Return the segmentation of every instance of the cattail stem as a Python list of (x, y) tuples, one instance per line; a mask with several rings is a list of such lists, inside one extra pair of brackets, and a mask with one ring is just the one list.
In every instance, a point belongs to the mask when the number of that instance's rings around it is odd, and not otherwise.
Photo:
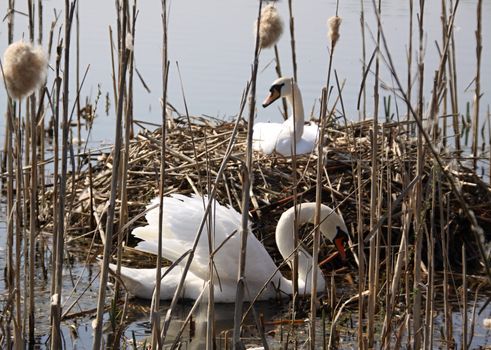
[(475, 32), (476, 40), (476, 73), (474, 81), (475, 81), (474, 105), (473, 112), (473, 141), (472, 145), (473, 161), (474, 170), (477, 170), (478, 150), (479, 128), (479, 114), (480, 108), (481, 88), (480, 84), (481, 80), (481, 67), (482, 45), (482, 0), (478, 0), (477, 7), (477, 28)]
[(256, 104), (256, 86), (260, 47), (259, 29), (261, 20), (261, 15), (263, 0), (259, 2), (257, 22), (257, 26), (254, 55), (250, 82), (251, 86), (249, 98), (249, 112), (247, 128), (247, 147), (244, 174), (244, 179), (242, 195), (242, 223), (240, 233), (240, 251), (237, 282), (236, 302), (235, 306), (234, 315), (233, 344), (235, 349), (243, 347), (240, 337), (240, 326), (242, 318), (243, 308), (243, 303), (245, 288), (245, 272), (247, 245), (247, 237), (249, 229), (248, 225), (250, 201), (250, 189), (253, 185), (252, 150), (253, 129)]
[[(115, 204), (118, 193), (118, 189), (121, 153), (123, 109), (123, 104), (126, 81), (126, 75), (128, 64), (129, 54), (125, 44), (126, 29), (127, 21), (123, 19), (123, 24), (121, 44), (122, 55), (120, 61), (118, 97), (117, 108), (115, 138), (115, 143), (113, 153), (113, 163), (109, 204), (107, 212), (106, 229), (106, 241), (104, 246), (104, 250), (97, 306), (97, 313), (94, 332), (93, 349), (96, 350), (101, 348), (102, 334), (102, 326), (109, 266), (109, 262), (111, 253), (114, 228)], [(127, 1), (123, 1), (123, 7), (127, 5)]]

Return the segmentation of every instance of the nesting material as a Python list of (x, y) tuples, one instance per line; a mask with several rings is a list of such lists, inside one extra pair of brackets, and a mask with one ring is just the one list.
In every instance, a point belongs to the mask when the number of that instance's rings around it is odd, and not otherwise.
[[(329, 181), (324, 177), (322, 189), (322, 202), (333, 207), (338, 206), (355, 240), (359, 234), (365, 236), (369, 233), (370, 218), (371, 140), (373, 133), (371, 120), (348, 126), (332, 124), (327, 130), (324, 141), (324, 171), (329, 177)], [(165, 196), (171, 193), (192, 194), (208, 194), (208, 184), (214, 181), (230, 140), (235, 123), (207, 118), (193, 118), (189, 124), (186, 118), (169, 119), (166, 134), (166, 146), (164, 186)], [(251, 218), (259, 238), (273, 257), (280, 259), (274, 238), (275, 226), (283, 211), (293, 205), (295, 193), (299, 202), (316, 201), (316, 155), (299, 156), (296, 160), (297, 172), (293, 177), (292, 159), (276, 155), (266, 156), (254, 153), (253, 182), (251, 198)], [(98, 153), (93, 149), (90, 154), (91, 169), (82, 168), (81, 172), (67, 179), (67, 187), (73, 189), (67, 195), (71, 221), (66, 233), (76, 236), (97, 230), (97, 222), (104, 223), (105, 210), (110, 194), (113, 159), (111, 153)], [(137, 219), (129, 229), (146, 224), (142, 214), (150, 200), (159, 195), (160, 163), (162, 132), (158, 130), (142, 130), (129, 144), (129, 162), (126, 174), (127, 180), (128, 218)], [(413, 138), (407, 134), (407, 125), (403, 123), (385, 123), (380, 127), (379, 146), (384, 172), (380, 176), (385, 179), (390, 168), (390, 187), (384, 179), (381, 190), (382, 198), (392, 197), (391, 211), (392, 235), (393, 242), (399, 239), (404, 209), (400, 201), (397, 205), (395, 199), (404, 194), (405, 187), (403, 179), (414, 176), (417, 148)], [(247, 125), (241, 123), (232, 152), (217, 186), (216, 198), (220, 203), (232, 206), (241, 212), (241, 201), (244, 185), (243, 162), (246, 152)], [(451, 192), (449, 184), (441, 177), (441, 193), (445, 194), (443, 201), (447, 215), (441, 220), (439, 216), (435, 217), (435, 228), (444, 225), (453, 236), (449, 238), (453, 243), (448, 254), (458, 256), (464, 240), (468, 249), (476, 249), (474, 241), (469, 233), (469, 224), (460, 210), (458, 202)], [(451, 170), (453, 175), (461, 185), (461, 192), (481, 224), (485, 226), (491, 216), (491, 190), (470, 170), (460, 164)], [(431, 186), (434, 162), (427, 152), (424, 165), (423, 187)], [(50, 224), (53, 204), (46, 200), (40, 210), (46, 218), (39, 220)], [(120, 227), (120, 202), (116, 203), (115, 227)], [(333, 246), (325, 244), (321, 250), (321, 259), (328, 256)], [(362, 216), (363, 227), (361, 232), (356, 232), (358, 212)], [(448, 165), (455, 156), (442, 153), (442, 160)], [(384, 210), (381, 216), (388, 215), (389, 206), (384, 203)], [(430, 214), (426, 214), (427, 224), (431, 225)], [(129, 264), (134, 266), (134, 260), (128, 260)], [(362, 188), (358, 190), (358, 183), (362, 183)], [(358, 194), (362, 203), (358, 206)], [(381, 228), (386, 229), (386, 221)]]
[[(269, 4), (262, 9), (261, 14), (259, 33), (260, 46), (262, 49), (271, 47), (277, 43), (279, 39), (283, 32), (283, 23), (276, 8), (273, 4)], [(257, 29), (257, 23), (256, 21), (254, 28)]]
[(42, 48), (35, 48), (29, 43), (22, 41), (18, 41), (9, 45), (4, 54), (3, 65), (4, 78), (6, 83), (9, 95), (13, 98), (22, 98), (32, 93), (35, 89), (43, 84), (46, 78), (47, 64), (47, 58)]
[(336, 44), (339, 39), (340, 35), (339, 31), (342, 20), (341, 17), (337, 16), (333, 16), (328, 19), (328, 37), (331, 42), (331, 48), (334, 48)]

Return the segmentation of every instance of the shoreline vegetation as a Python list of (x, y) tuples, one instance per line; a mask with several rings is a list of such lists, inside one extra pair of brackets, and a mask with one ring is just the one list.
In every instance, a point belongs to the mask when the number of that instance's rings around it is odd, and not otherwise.
[[(319, 126), (320, 143), (313, 154), (298, 156), (263, 155), (252, 150), (253, 125), (256, 113), (256, 78), (261, 50), (274, 49), (277, 76), (282, 76), (277, 43), (283, 32), (291, 44), (292, 74), (296, 79), (295, 25), (292, 0), (282, 3), (259, 1), (254, 34), (255, 45), (250, 79), (245, 88), (235, 122), (193, 116), (175, 109), (167, 99), (170, 60), (167, 50), (168, 1), (162, 0), (162, 124), (152, 126), (133, 115), (133, 82), (139, 75), (134, 66), (134, 43), (137, 38), (137, 1), (117, 0), (116, 28), (111, 33), (115, 114), (114, 145), (105, 149), (92, 149), (80, 143), (84, 129), (89, 137), (97, 116), (98, 97), (84, 104), (80, 92), (85, 76), (78, 63), (78, 2), (66, 0), (61, 26), (54, 21), (47, 41), (42, 32), (42, 1), (29, 3), (29, 41), (45, 48), (51, 64), (47, 76), (40, 70), (39, 81), (12, 95), (12, 82), (22, 78), (8, 73), (32, 64), (10, 60), (6, 54), (1, 62), (8, 94), (4, 151), (2, 155), (2, 191), (7, 207), (5, 290), (0, 320), (0, 346), (20, 350), (27, 344), (34, 346), (42, 334), (37, 334), (36, 281), (43, 277), (50, 287), (49, 348), (62, 349), (65, 320), (91, 315), (93, 331), (93, 350), (107, 347), (178, 348), (185, 325), (193, 323), (192, 309), (175, 340), (168, 333), (179, 298), (178, 291), (164, 314), (156, 297), (147, 313), (152, 327), (149, 338), (140, 342), (124, 336), (130, 299), (116, 273), (111, 276), (114, 286), (109, 289), (109, 263), (134, 267), (168, 266), (162, 257), (144, 257), (132, 248), (136, 243), (129, 233), (144, 222), (145, 207), (154, 197), (174, 193), (207, 195), (241, 212), (243, 253), (248, 234), (265, 233), (258, 238), (276, 262), (281, 261), (274, 239), (274, 227), (284, 209), (306, 201), (328, 204), (343, 216), (351, 235), (348, 264), (331, 255), (334, 247), (320, 238), (319, 225), (297, 228), (296, 246), (305, 245), (313, 254), (312, 263), (330, 277), (326, 290), (320, 292), (312, 282), (312, 298), (303, 298), (293, 282), (294, 295), (279, 321), (265, 320), (242, 298), (247, 289), (244, 252), (239, 260), (237, 301), (229, 334), (218, 342), (226, 348), (244, 349), (246, 335), (243, 317), (252, 315), (255, 340), (266, 349), (293, 346), (312, 349), (343, 348), (342, 329), (351, 327), (353, 348), (400, 348), (406, 343), (415, 348), (467, 348), (474, 336), (478, 292), (491, 289), (489, 243), (491, 232), (491, 134), (489, 106), (481, 106), (482, 0), (476, 0), (476, 75), (473, 80), (476, 99), (464, 114), (457, 104), (455, 48), (453, 44), (453, 22), (460, 1), (442, 1), (442, 38), (438, 45), (442, 57), (437, 68), (424, 66), (424, 2), (410, 1), (407, 73), (398, 76), (382, 26), (383, 8), (380, 1), (361, 2), (362, 36), (367, 35), (364, 16), (374, 16), (378, 28), (372, 30), (377, 49), (369, 54), (363, 41), (358, 107), (364, 120), (352, 121), (344, 114), (343, 86), (334, 68), (335, 44), (343, 38), (342, 6), (336, 8), (328, 22), (329, 61), (325, 86), (321, 93), (319, 114), (310, 116)], [(65, 250), (81, 242), (88, 247), (83, 253), (88, 266), (99, 258), (98, 297), (88, 311), (63, 306), (64, 297), (73, 293), (80, 299), (86, 291), (68, 290), (62, 280), (70, 263)], [(211, 349), (218, 343), (215, 320), (212, 283), (206, 298), (204, 347)], [(15, 1), (9, 0), (8, 25), (9, 43), (14, 43)], [(431, 96), (423, 96), (425, 69), (435, 71)], [(288, 32), (276, 11), (276, 6), (289, 6)], [(297, 273), (295, 255), (292, 270), (282, 265), (281, 270), (294, 280)], [(391, 73), (392, 87), (379, 80), (382, 69)], [(454, 321), (456, 309), (463, 317), (460, 331)], [(280, 331), (276, 336), (264, 330), (273, 324)], [(367, 75), (375, 76), (375, 86), (366, 86)], [(368, 96), (373, 96), (373, 111), (366, 110)], [(181, 260), (188, 270), (192, 253)], [(72, 74), (78, 91), (69, 90)], [(335, 293), (342, 284), (348, 286), (342, 295)], [(220, 279), (210, 267), (210, 280)], [(441, 325), (435, 325), (436, 314), (441, 314)], [(299, 332), (298, 323), (305, 323), (307, 329)], [(287, 104), (283, 104), (283, 115), (289, 116)], [(35, 68), (46, 69), (44, 60)], [(209, 201), (206, 213), (213, 215)], [(253, 222), (252, 233), (246, 229)]]

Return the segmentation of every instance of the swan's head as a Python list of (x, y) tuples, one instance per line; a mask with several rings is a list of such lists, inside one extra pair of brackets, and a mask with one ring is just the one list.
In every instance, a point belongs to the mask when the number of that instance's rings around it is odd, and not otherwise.
[(346, 260), (346, 256), (345, 245), (349, 241), (349, 237), (348, 230), (344, 221), (341, 216), (337, 214), (329, 208), (325, 211), (323, 211), (322, 217), (325, 219), (321, 219), (320, 230), (325, 237), (333, 242), (340, 255), (342, 260)]
[(293, 91), (293, 87), (294, 83), (292, 78), (286, 77), (281, 77), (273, 82), (270, 88), (268, 97), (263, 101), (263, 108), (268, 106), (281, 97), (285, 97), (291, 95)]

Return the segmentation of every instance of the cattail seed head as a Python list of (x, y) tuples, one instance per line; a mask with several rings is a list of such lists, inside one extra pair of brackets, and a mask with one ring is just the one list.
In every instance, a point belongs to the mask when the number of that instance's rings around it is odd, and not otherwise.
[(331, 41), (331, 48), (333, 49), (335, 46), (340, 36), (339, 31), (340, 26), (342, 21), (341, 17), (337, 16), (333, 16), (328, 19), (328, 29), (329, 29), (328, 33), (328, 37)]
[(44, 83), (46, 77), (47, 65), (47, 60), (46, 56), (41, 48), (34, 48), (32, 45), (21, 40), (9, 45), (5, 51), (3, 61), (3, 71), (5, 80), (9, 95), (13, 98), (21, 98), (28, 95)]
[[(262, 49), (271, 47), (276, 44), (280, 37), (283, 32), (283, 23), (276, 9), (273, 4), (269, 4), (261, 10), (261, 16), (260, 21), (259, 34), (260, 46)], [(254, 27), (257, 28), (257, 20)]]

